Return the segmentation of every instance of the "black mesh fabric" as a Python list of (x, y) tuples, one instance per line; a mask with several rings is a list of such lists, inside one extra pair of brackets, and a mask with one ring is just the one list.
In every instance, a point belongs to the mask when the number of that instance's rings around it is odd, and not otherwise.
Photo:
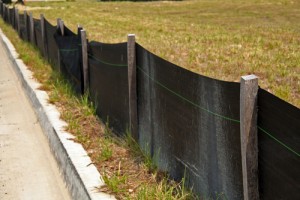
[(3, 9), (2, 13), (3, 19), (6, 23), (7, 16), (6, 9), (3, 4), (4, 9), (3, 7), (2, 11)]
[(37, 46), (41, 53), (42, 51), (42, 54), (44, 50), (43, 49), (43, 43), (42, 36), (41, 27), (41, 23), (40, 19), (34, 19), (34, 29), (35, 41), (35, 45)]
[(82, 76), (80, 62), (80, 57), (83, 55), (79, 55), (79, 48), (81, 48), (81, 46), (79, 46), (79, 40), (78, 36), (74, 34), (69, 34), (72, 36), (62, 36), (58, 34), (55, 34), (54, 38), (59, 49), (60, 59), (60, 64), (61, 68), (60, 69), (61, 71), (64, 75), (71, 83), (74, 87), (75, 91), (80, 94), (82, 93)]
[(195, 193), (205, 196), (215, 197), (222, 193), (229, 199), (243, 199), (240, 145), (239, 103), (240, 85), (237, 83), (220, 81), (199, 75), (177, 66), (158, 57), (137, 45), (137, 65), (138, 71), (137, 75), (138, 99), (139, 143), (143, 149), (151, 154), (161, 170), (169, 172), (172, 178), (179, 180), (184, 176), (185, 169), (188, 181), (188, 185), (193, 187)]
[(127, 127), (129, 122), (128, 99), (128, 85), (127, 52), (127, 43), (113, 44), (106, 44), (95, 42), (91, 42), (88, 49), (89, 61), (90, 92), (93, 100), (97, 106), (97, 114), (105, 121), (109, 118), (109, 125), (119, 134), (124, 133)]
[(24, 15), (23, 14), (19, 14), (20, 29), (20, 36), (24, 41), (26, 39), (27, 35), (25, 27), (25, 22)]
[(8, 10), (9, 14), (8, 24), (9, 23), (11, 25), (13, 25), (13, 15), (14, 17), (13, 12), (13, 8), (9, 8), (9, 12)]
[(47, 58), (51, 65), (54, 69), (58, 70), (58, 49), (54, 36), (57, 32), (57, 27), (52, 25), (45, 19), (45, 25), (46, 45)]
[[(266, 91), (262, 89), (259, 89), (258, 96), (258, 134), (259, 156), (259, 177), (260, 195), (261, 199), (300, 199), (300, 158), (299, 154), (300, 150), (300, 110)], [(298, 155), (293, 152), (292, 151), (298, 152)]]
[(10, 24), (14, 29), (14, 17), (15, 19), (14, 15), (15, 17), (14, 12), (14, 8), (10, 8), (9, 11), (10, 9)]
[(0, 14), (2, 17), (3, 19), (3, 3), (0, 3)]
[(13, 13), (12, 12), (13, 17), (13, 21), (12, 25), (15, 30), (17, 29), (17, 21), (15, 12), (15, 8), (14, 6), (12, 11)]
[(12, 13), (13, 17), (12, 15), (13, 21), (12, 25), (15, 30), (17, 29), (17, 24), (15, 12), (15, 8), (13, 8)]
[(27, 29), (27, 41), (30, 41), (30, 35), (31, 37), (30, 28), (30, 16), (27, 14), (26, 13), (27, 17), (26, 16), (27, 25), (26, 23)]

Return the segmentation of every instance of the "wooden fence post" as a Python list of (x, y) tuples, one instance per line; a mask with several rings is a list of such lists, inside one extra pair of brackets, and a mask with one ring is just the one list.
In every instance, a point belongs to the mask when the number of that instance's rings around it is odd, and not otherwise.
[(27, 42), (29, 39), (28, 27), (27, 20), (27, 12), (28, 11), (24, 10), (24, 20), (25, 32)]
[(7, 21), (7, 16), (6, 5), (4, 3), (3, 8), (3, 13), (6, 23)]
[(257, 132), (257, 104), (258, 82), (258, 78), (254, 75), (249, 75), (241, 77), (240, 94), (240, 113), (241, 147), (242, 164), (243, 182), (243, 186), (244, 200), (259, 200), (258, 179), (258, 155)]
[[(64, 34), (64, 25), (63, 21), (59, 18), (57, 18), (57, 29), (60, 30), (62, 37)], [(60, 54), (60, 50), (58, 46), (58, 70), (61, 74), (62, 71), (61, 66), (62, 68), (61, 63)]]
[(30, 12), (29, 20), (30, 18), (29, 22), (30, 20), (30, 42), (33, 44), (35, 44), (34, 37), (35, 39), (34, 30), (34, 22), (32, 12)]
[(5, 13), (6, 11), (7, 23), (10, 24), (10, 14), (8, 6), (6, 4), (5, 9), (6, 10)]
[(13, 7), (13, 27), (16, 31), (17, 30), (17, 26), (15, 25), (17, 25), (16, 16), (16, 9), (17, 8)]
[(83, 79), (84, 85), (84, 93), (86, 93), (88, 91), (89, 87), (89, 77), (88, 60), (87, 45), (87, 41), (86, 32), (83, 28), (83, 30), (80, 30), (81, 36), (82, 52), (83, 75), (84, 81)]
[(3, 17), (5, 21), (6, 22), (7, 22), (7, 18), (6, 5), (4, 5), (3, 8)]
[(16, 31), (18, 31), (17, 26), (17, 8), (15, 7), (13, 8), (14, 14), (14, 25), (13, 26)]
[(45, 28), (44, 15), (42, 14), (40, 14), (40, 18), (41, 34), (42, 38), (43, 50), (42, 54), (45, 58), (46, 54), (46, 46), (45, 42), (46, 44), (45, 35)]
[(8, 18), (7, 7), (8, 6), (4, 5), (3, 10), (6, 24), (8, 22)]
[(3, 6), (3, 2), (1, 0), (0, 5), (0, 7), (1, 11), (0, 9), (1, 15), (2, 17), (3, 15), (3, 8), (2, 10)]
[(12, 11), (11, 16), (11, 25), (15, 30), (15, 8), (13, 7), (11, 11)]
[(6, 20), (6, 15), (5, 8), (5, 4), (3, 4), (2, 9), (2, 11), (3, 19)]
[(136, 70), (136, 63), (135, 36), (134, 34), (130, 34), (128, 35), (127, 48), (128, 70), (128, 76), (129, 96), (129, 129), (132, 136), (137, 142), (138, 140), (138, 133), (137, 104), (137, 91)]
[(3, 2), (1, 0), (0, 5), (0, 13), (3, 19)]
[(20, 29), (20, 25), (19, 12), (17, 7), (16, 10), (16, 28), (19, 35), (20, 37), (21, 34)]
[(11, 19), (10, 14), (11, 14), (8, 6), (5, 8), (7, 9), (8, 23), (11, 24)]
[(57, 20), (57, 27), (60, 31), (62, 36), (64, 36), (64, 24), (63, 19), (62, 21), (59, 17)]
[[(81, 38), (81, 30), (83, 30), (83, 27), (80, 25), (79, 24), (77, 25), (77, 35), (80, 36), (80, 38)], [(80, 40), (81, 40), (81, 39)]]

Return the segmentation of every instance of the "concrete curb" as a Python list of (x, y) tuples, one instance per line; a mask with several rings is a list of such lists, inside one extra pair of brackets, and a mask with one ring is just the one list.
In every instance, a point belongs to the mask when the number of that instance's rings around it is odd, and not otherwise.
[(14, 69), (36, 113), (44, 133), (48, 139), (49, 145), (57, 162), (66, 184), (73, 199), (83, 200), (88, 199), (94, 200), (99, 199), (116, 199), (112, 196), (101, 192), (97, 189), (105, 184), (101, 176), (94, 165), (92, 163), (87, 153), (83, 148), (81, 144), (76, 143), (72, 140), (69, 140), (75, 138), (69, 133), (65, 132), (63, 127), (67, 124), (60, 119), (60, 114), (57, 110), (56, 107), (48, 103), (49, 97), (45, 91), (38, 90), (40, 84), (36, 82), (33, 78), (32, 72), (28, 70), (28, 69), (21, 59), (18, 59), (19, 56), (14, 47), (9, 40), (0, 29), (0, 37), (9, 55), (14, 67)]

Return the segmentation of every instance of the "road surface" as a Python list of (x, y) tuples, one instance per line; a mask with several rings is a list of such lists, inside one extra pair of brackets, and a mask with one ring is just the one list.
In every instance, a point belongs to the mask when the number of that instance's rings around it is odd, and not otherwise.
[(58, 200), (71, 199), (67, 189), (62, 179), (57, 165), (50, 151), (46, 138), (43, 134), (40, 126), (32, 108), (22, 89), (22, 88), (13, 70), (12, 64), (9, 60), (1, 40), (0, 43), (0, 200)]

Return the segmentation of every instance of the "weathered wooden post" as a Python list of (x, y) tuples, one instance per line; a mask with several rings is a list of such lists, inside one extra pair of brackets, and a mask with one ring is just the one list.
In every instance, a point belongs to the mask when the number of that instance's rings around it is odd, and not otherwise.
[(127, 46), (128, 72), (128, 76), (129, 96), (129, 129), (132, 136), (136, 141), (138, 141), (138, 137), (137, 108), (137, 90), (136, 71), (137, 71), (136, 64), (136, 54), (135, 45), (136, 47), (135, 40), (135, 35), (133, 34), (129, 34), (128, 37)]
[(10, 11), (9, 7), (7, 6), (6, 5), (7, 15), (7, 20), (8, 24), (11, 24)]
[(16, 31), (17, 29), (17, 22), (16, 19), (17, 21), (16, 16), (16, 9), (17, 8), (13, 7), (13, 27)]
[(1, 0), (0, 5), (0, 10), (1, 8), (0, 12), (3, 19), (4, 19), (3, 10), (3, 2)]
[(6, 18), (6, 22), (9, 23), (10, 23), (10, 18), (9, 13), (10, 15), (8, 7), (6, 4), (5, 8)]
[(3, 17), (6, 22), (7, 22), (7, 18), (6, 7), (7, 6), (3, 5)]
[(16, 10), (16, 28), (19, 35), (20, 37), (21, 33), (20, 28), (20, 24), (19, 13), (18, 8), (14, 9)]
[(17, 31), (17, 8), (14, 7), (13, 9), (13, 13), (14, 17), (13, 16), (14, 20), (13, 26), (16, 31)]
[[(82, 79), (83, 77), (83, 62), (82, 45), (81, 30), (83, 30), (82, 26), (78, 24), (77, 27), (78, 44), (78, 52), (81, 60), (80, 65), (80, 71), (82, 75)], [(84, 94), (85, 92), (84, 80), (81, 80), (81, 93)]]
[(15, 8), (13, 7), (11, 11), (11, 25), (15, 30)]
[(45, 31), (45, 26), (44, 15), (42, 14), (40, 14), (40, 20), (41, 32), (42, 40), (43, 48), (42, 46), (43, 50), (42, 54), (45, 58), (46, 54), (46, 46)]
[[(59, 18), (57, 18), (57, 31), (58, 29), (63, 37), (64, 34), (64, 25), (63, 20), (62, 20)], [(62, 68), (60, 54), (60, 50), (58, 46), (58, 70), (61, 74), (62, 71), (61, 66)]]
[(57, 27), (60, 31), (62, 36), (64, 36), (64, 24), (63, 19), (62, 21), (59, 17), (57, 20)]
[(7, 7), (6, 5), (3, 6), (4, 18), (6, 22), (8, 22), (8, 18)]
[(3, 3), (4, 2), (0, 1), (0, 13), (3, 19)]
[(4, 3), (3, 8), (3, 17), (7, 23), (7, 18), (6, 5)]
[(29, 18), (30, 24), (29, 23), (30, 27), (30, 42), (33, 44), (35, 44), (34, 38), (35, 40), (34, 27), (34, 22), (32, 12), (30, 12), (30, 14)]
[(6, 23), (6, 18), (7, 20), (6, 16), (6, 12), (5, 3), (2, 8), (3, 12), (2, 10), (3, 14), (3, 18)]
[(258, 82), (258, 78), (254, 75), (249, 75), (241, 77), (240, 96), (240, 113), (241, 147), (242, 164), (243, 182), (243, 186), (244, 200), (259, 200), (258, 181), (258, 155), (257, 132), (257, 104)]
[(28, 22), (27, 17), (27, 12), (28, 11), (24, 10), (24, 15), (23, 13), (24, 17), (24, 21), (25, 31), (24, 29), (25, 33), (26, 37), (25, 37), (28, 42), (29, 40), (29, 34), (27, 20)]
[(82, 53), (83, 76), (84, 80), (84, 93), (88, 92), (89, 86), (89, 77), (88, 60), (87, 43), (87, 39), (86, 32), (83, 28), (81, 31), (80, 29), (81, 37)]

